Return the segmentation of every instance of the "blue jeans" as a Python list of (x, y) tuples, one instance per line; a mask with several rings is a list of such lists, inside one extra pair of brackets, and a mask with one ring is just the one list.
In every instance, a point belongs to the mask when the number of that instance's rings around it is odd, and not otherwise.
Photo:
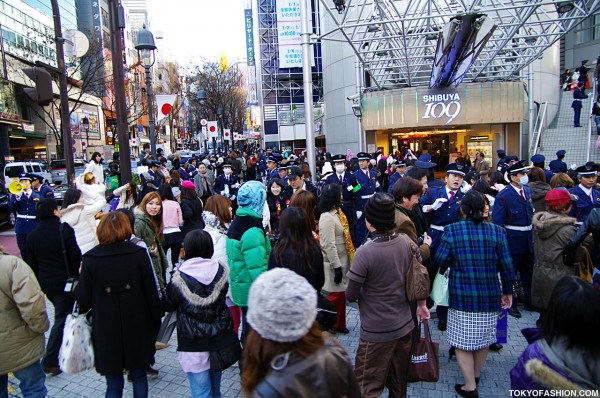
[[(13, 371), (14, 376), (20, 381), (19, 385), (23, 398), (42, 398), (46, 396), (47, 390), (45, 386), (45, 381), (46, 377), (39, 360), (25, 368), (17, 371)], [(8, 374), (0, 375), (0, 398), (8, 398)]]
[[(128, 373), (132, 376), (133, 394), (134, 398), (148, 398), (148, 383), (145, 369), (131, 369)], [(123, 372), (113, 375), (105, 375), (107, 383), (107, 388), (105, 396), (107, 398), (122, 398), (124, 386)]]
[(205, 371), (198, 373), (192, 373), (188, 372), (187, 374), (190, 386), (191, 394), (191, 398), (220, 398), (221, 396), (220, 388), (221, 378), (221, 372), (215, 372)]

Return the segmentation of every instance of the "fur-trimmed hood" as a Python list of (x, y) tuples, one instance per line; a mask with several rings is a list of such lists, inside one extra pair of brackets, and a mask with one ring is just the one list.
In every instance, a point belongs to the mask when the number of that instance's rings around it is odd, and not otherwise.
[[(228, 266), (211, 259), (196, 258), (185, 261), (182, 265), (183, 270), (178, 270), (173, 274), (172, 281), (173, 286), (179, 290), (186, 301), (195, 306), (205, 308), (214, 304), (223, 291), (228, 288), (229, 274), (229, 270)], [(208, 285), (214, 283), (214, 287), (211, 293), (207, 297), (203, 297), (193, 292), (183, 278), (191, 278), (204, 285)], [(222, 267), (223, 271), (217, 281), (213, 279), (219, 275), (219, 269)]]
[(532, 221), (536, 233), (540, 239), (544, 240), (552, 238), (557, 232), (559, 230), (566, 227), (571, 228), (576, 225), (576, 219), (568, 216), (551, 212), (543, 212), (534, 214)]
[(531, 359), (525, 363), (525, 369), (528, 375), (537, 383), (549, 389), (556, 390), (566, 390), (577, 391), (582, 390), (582, 388), (573, 383), (559, 373), (543, 363), (540, 359)]

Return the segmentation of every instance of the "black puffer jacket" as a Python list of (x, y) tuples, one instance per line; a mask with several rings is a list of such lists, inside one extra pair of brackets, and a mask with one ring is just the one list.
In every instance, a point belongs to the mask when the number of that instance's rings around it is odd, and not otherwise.
[[(233, 328), (232, 318), (225, 301), (226, 294), (229, 286), (229, 272), (227, 266), (210, 259), (195, 258), (186, 261), (181, 267), (183, 271), (176, 271), (166, 290), (169, 310), (177, 310), (177, 327), (178, 351), (191, 352), (204, 352), (217, 350), (231, 343), (231, 337), (237, 337), (230, 332)], [(206, 273), (218, 266), (218, 271), (210, 283), (204, 284), (202, 280), (206, 281), (211, 279)], [(187, 275), (184, 271), (190, 272)]]
[(181, 229), (184, 236), (189, 232), (193, 230), (199, 229), (203, 229), (205, 227), (204, 223), (202, 219), (202, 213), (203, 209), (202, 202), (198, 199), (182, 199), (181, 202), (182, 217), (184, 221), (184, 223)]

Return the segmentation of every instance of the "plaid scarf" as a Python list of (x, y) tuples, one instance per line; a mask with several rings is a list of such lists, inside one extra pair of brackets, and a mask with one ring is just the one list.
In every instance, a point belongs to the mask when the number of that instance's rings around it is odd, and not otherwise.
[(344, 233), (344, 237), (346, 249), (348, 253), (349, 263), (350, 264), (352, 263), (355, 252), (355, 249), (351, 237), (348, 223), (347, 218), (341, 209), (337, 207), (337, 212), (341, 222), (343, 229)]

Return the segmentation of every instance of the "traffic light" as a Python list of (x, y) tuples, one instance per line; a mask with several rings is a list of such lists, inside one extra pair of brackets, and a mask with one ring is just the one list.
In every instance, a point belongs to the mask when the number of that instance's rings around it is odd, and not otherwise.
[(25, 68), (21, 69), (31, 80), (35, 82), (35, 88), (30, 88), (28, 87), (23, 89), (26, 94), (33, 100), (37, 102), (41, 106), (46, 106), (53, 102), (54, 96), (52, 85), (52, 77), (48, 71), (45, 68), (36, 66), (37, 67)]

